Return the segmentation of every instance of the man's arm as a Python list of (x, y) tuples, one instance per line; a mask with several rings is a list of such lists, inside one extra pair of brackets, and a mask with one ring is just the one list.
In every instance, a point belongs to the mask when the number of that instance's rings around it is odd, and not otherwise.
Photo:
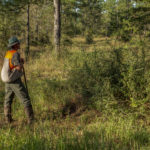
[(13, 56), (12, 60), (12, 64), (16, 67), (14, 68), (20, 71), (22, 70), (23, 66), (24, 60), (20, 58), (20, 55), (17, 51)]

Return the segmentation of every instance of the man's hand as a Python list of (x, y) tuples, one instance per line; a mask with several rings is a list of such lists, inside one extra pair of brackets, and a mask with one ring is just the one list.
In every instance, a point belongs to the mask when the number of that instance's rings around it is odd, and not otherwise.
[(21, 71), (23, 67), (23, 65), (19, 65), (14, 68), (17, 69), (19, 71)]
[(20, 58), (20, 65), (18, 65), (14, 68), (17, 69), (18, 71), (22, 71), (23, 66), (24, 62), (24, 59), (22, 58)]

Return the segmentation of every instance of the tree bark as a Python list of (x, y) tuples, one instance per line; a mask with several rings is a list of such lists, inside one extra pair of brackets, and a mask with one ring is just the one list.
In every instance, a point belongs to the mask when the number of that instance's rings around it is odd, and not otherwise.
[(26, 55), (25, 53), (26, 57), (26, 59), (27, 61), (30, 49), (30, 5), (28, 2), (27, 11), (27, 42)]
[(60, 10), (61, 4), (61, 0), (56, 0), (52, 1), (54, 2), (54, 40), (55, 50), (58, 55), (60, 52), (60, 44), (61, 30), (61, 17)]

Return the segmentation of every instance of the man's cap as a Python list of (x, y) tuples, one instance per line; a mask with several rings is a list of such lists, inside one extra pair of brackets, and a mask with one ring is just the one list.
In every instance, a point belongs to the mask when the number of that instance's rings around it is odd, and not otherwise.
[(20, 44), (20, 42), (17, 37), (14, 36), (12, 37), (7, 41), (9, 42), (8, 47), (11, 47), (17, 44)]

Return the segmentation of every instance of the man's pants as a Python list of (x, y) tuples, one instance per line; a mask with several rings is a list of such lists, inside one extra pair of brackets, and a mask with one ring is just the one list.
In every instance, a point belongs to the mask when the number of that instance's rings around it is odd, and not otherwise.
[(16, 95), (20, 100), (24, 106), (24, 107), (28, 107), (31, 106), (31, 102), (26, 89), (20, 78), (15, 81), (16, 82), (10, 83), (6, 83), (5, 86), (5, 97), (4, 106), (8, 107), (11, 106), (11, 105), (13, 101), (14, 96)]

